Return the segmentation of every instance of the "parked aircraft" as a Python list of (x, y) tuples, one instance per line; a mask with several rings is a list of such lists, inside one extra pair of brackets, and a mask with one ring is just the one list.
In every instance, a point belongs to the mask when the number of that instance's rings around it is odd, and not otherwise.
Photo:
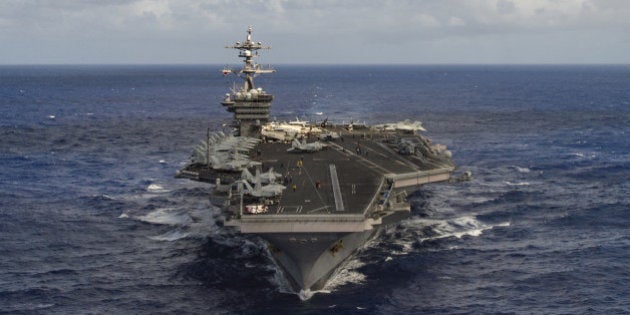
[(318, 141), (316, 141), (311, 143), (307, 143), (306, 140), (300, 141), (296, 139), (294, 139), (292, 143), (292, 147), (288, 149), (287, 148), (287, 152), (314, 152), (319, 151), (328, 146)]
[(395, 131), (395, 130), (411, 132), (420, 131), (427, 131), (422, 125), (421, 121), (416, 121), (412, 122), (408, 119), (403, 121), (392, 123), (379, 124), (374, 126), (375, 129), (380, 129), (388, 131)]
[(268, 171), (261, 174), (257, 168), (256, 173), (254, 177), (248, 169), (243, 169), (241, 175), (241, 179), (246, 180), (253, 184), (257, 183), (259, 181), (264, 184), (273, 183), (278, 179), (282, 177), (282, 175), (278, 173), (273, 171), (273, 168), (270, 168)]
[(266, 185), (262, 185), (259, 183), (252, 187), (247, 180), (238, 180), (237, 183), (240, 184), (239, 190), (240, 188), (245, 194), (260, 198), (263, 197), (274, 197), (280, 195), (286, 187), (282, 185), (273, 183)]
[(262, 165), (262, 163), (257, 161), (252, 161), (246, 158), (237, 158), (229, 160), (222, 160), (215, 155), (210, 156), (211, 167), (216, 170), (237, 171), (241, 171), (244, 169), (251, 167), (258, 166)]

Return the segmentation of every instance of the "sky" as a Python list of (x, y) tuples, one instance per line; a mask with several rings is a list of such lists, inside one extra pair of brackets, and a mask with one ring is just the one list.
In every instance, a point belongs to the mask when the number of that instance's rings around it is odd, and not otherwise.
[(253, 25), (253, 40), (272, 46), (272, 51), (261, 51), (260, 64), (284, 64), (630, 64), (630, 0), (301, 0), (82, 0), (0, 0), (0, 64), (232, 64), (239, 61), (234, 52), (223, 47), (245, 39), (247, 26)]

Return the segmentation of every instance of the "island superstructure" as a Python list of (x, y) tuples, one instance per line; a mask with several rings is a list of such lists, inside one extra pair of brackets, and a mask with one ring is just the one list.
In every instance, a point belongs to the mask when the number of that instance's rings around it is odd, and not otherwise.
[(255, 62), (259, 50), (269, 48), (252, 40), (252, 27), (247, 30), (246, 40), (227, 47), (238, 50), (244, 64), (241, 70), (224, 69), (224, 74), (233, 73), (242, 78), (244, 84), (226, 95), (221, 104), (234, 114), (233, 132), (208, 132), (207, 137), (194, 150), (190, 163), (178, 172), (178, 176), (214, 184), (210, 199), (224, 210), (225, 226), (235, 228), (242, 233), (255, 234), (267, 242), (269, 253), (296, 292), (307, 292), (321, 289), (350, 256), (384, 227), (409, 217), (410, 209), (407, 195), (425, 184), (449, 181), (455, 168), (451, 155), (444, 145), (434, 144), (419, 132), (425, 131), (420, 122), (405, 121), (368, 126), (363, 124), (332, 124), (326, 119), (316, 124), (298, 120), (286, 122), (270, 121), (270, 112), (273, 96), (254, 84), (255, 76), (275, 71), (263, 68)]

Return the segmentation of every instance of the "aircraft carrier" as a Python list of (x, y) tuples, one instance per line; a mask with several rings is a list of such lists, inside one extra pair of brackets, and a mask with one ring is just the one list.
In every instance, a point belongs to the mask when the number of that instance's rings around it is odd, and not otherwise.
[(419, 121), (402, 121), (369, 126), (363, 124), (347, 123), (334, 124), (325, 119), (315, 123), (299, 120), (284, 122), (270, 121), (270, 110), (274, 96), (254, 84), (255, 76), (276, 71), (264, 68), (255, 62), (259, 50), (270, 48), (252, 40), (252, 28), (249, 27), (245, 40), (226, 47), (238, 50), (244, 64), (240, 70), (223, 69), (223, 75), (237, 75), (244, 83), (226, 95), (221, 103), (234, 117), (230, 132), (208, 132), (206, 137), (194, 150), (190, 161), (176, 176), (212, 183), (211, 201), (223, 209), (225, 216), (225, 226), (236, 228), (242, 233), (255, 234), (267, 242), (269, 252), (295, 291), (302, 294), (321, 289), (350, 256), (388, 224), (395, 223), (408, 217), (410, 210), (407, 194), (426, 184), (449, 181), (455, 168), (451, 155), (445, 146), (433, 143), (421, 133), (424, 129)]

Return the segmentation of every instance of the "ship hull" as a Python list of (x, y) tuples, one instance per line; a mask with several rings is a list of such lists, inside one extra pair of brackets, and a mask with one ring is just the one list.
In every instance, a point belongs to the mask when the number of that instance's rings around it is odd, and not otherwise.
[(361, 232), (339, 233), (267, 233), (259, 235), (268, 242), (271, 255), (277, 264), (282, 270), (293, 289), (298, 292), (321, 290), (342, 263), (348, 259), (361, 247), (378, 233), (378, 228)]

